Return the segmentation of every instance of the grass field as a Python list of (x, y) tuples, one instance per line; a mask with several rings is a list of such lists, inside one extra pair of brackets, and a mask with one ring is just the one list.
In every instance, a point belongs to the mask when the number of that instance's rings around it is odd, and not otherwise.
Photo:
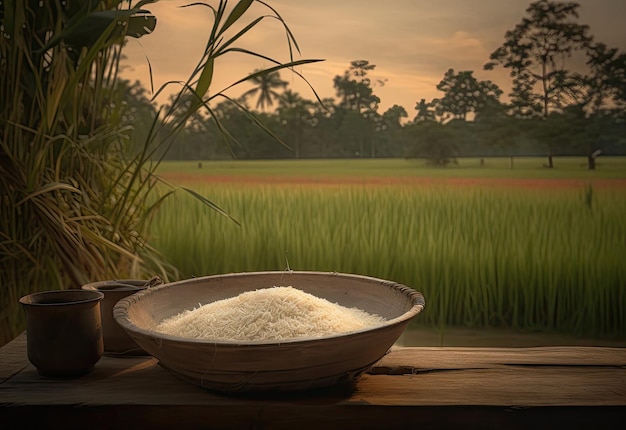
[(597, 170), (588, 171), (585, 157), (554, 157), (555, 169), (544, 168), (547, 159), (531, 157), (516, 157), (512, 163), (510, 158), (484, 158), (482, 166), (479, 158), (459, 159), (458, 164), (444, 168), (428, 166), (421, 160), (385, 159), (325, 159), (303, 160), (250, 160), (165, 162), (158, 169), (163, 175), (191, 179), (195, 177), (208, 178), (228, 177), (232, 180), (239, 180), (247, 178), (264, 178), (268, 180), (295, 178), (310, 180), (332, 178), (336, 180), (368, 180), (386, 178), (400, 179), (423, 178), (493, 178), (524, 179), (572, 179), (577, 180), (626, 179), (626, 157), (600, 157), (597, 162)]
[(425, 295), (427, 308), (415, 322), (425, 328), (462, 327), (472, 329), (507, 329), (626, 340), (626, 221), (626, 158), (601, 158), (596, 171), (587, 171), (584, 158), (555, 158), (555, 169), (542, 168), (543, 158), (515, 159), (512, 170), (509, 159), (459, 160), (460, 165), (434, 169), (414, 160), (337, 160), (204, 162), (164, 163), (159, 173), (174, 183), (189, 187), (220, 206), (239, 222), (240, 226), (180, 193), (166, 202), (152, 224), (152, 242), (181, 270), (180, 277), (230, 272), (286, 269), (332, 271), (365, 274), (407, 284)]

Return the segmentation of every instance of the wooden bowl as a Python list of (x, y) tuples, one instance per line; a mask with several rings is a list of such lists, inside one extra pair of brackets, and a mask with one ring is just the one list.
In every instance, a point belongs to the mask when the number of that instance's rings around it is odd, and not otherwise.
[[(165, 284), (141, 291), (119, 301), (114, 308), (114, 318), (143, 349), (158, 359), (161, 366), (182, 379), (205, 388), (224, 392), (289, 391), (324, 387), (353, 381), (385, 355), (410, 322), (425, 306), (422, 294), (402, 284), (366, 276), (336, 273), (295, 271), (239, 273), (201, 277)], [(280, 341), (252, 341), (248, 342), (201, 340), (166, 335), (154, 331), (155, 326), (164, 319), (208, 303), (236, 296), (244, 292), (275, 286), (290, 286), (346, 307), (356, 307), (369, 313), (380, 315), (387, 320), (382, 325), (332, 336), (300, 338)]]

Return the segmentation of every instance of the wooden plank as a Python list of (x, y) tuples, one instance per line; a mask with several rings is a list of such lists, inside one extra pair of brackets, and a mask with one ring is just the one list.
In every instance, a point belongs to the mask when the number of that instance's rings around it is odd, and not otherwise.
[(93, 372), (78, 379), (59, 380), (40, 377), (27, 360), (25, 339), (23, 335), (0, 349), (0, 424), (4, 428), (23, 427), (29, 424), (50, 428), (121, 428), (134, 427), (237, 428), (402, 428), (422, 426), (432, 428), (472, 427), (489, 428), (546, 428), (562, 425), (572, 428), (596, 428), (604, 423), (626, 420), (626, 350), (618, 348), (561, 347), (547, 348), (393, 348), (369, 373), (364, 375), (353, 385), (301, 393), (270, 395), (231, 396), (209, 392), (179, 379), (160, 367), (153, 357), (102, 358)]
[[(338, 403), (398, 406), (425, 405), (493, 405), (511, 407), (550, 406), (626, 406), (626, 369), (592, 368), (583, 370), (569, 367), (556, 370), (550, 367), (534, 369), (501, 368), (497, 369), (471, 369), (433, 372), (409, 375), (363, 375), (348, 396), (345, 391), (319, 390), (319, 396), (291, 396), (296, 400), (311, 403), (334, 401)], [(234, 398), (216, 395), (178, 379), (149, 360), (137, 363), (112, 375), (96, 370), (90, 375), (77, 380), (56, 380), (39, 377), (32, 366), (0, 386), (0, 403), (44, 405), (93, 404), (194, 405), (208, 405)]]
[(371, 404), (404, 406), (413, 405), (473, 405), (515, 407), (550, 406), (626, 406), (626, 369), (617, 369), (596, 368), (583, 370), (569, 367), (556, 370), (550, 367), (535, 369), (502, 368), (498, 369), (470, 369), (423, 373), (425, 374), (384, 376), (380, 375), (362, 377), (352, 398), (359, 398)]
[(4, 381), (18, 373), (29, 365), (29, 363), (26, 352), (26, 334), (23, 333), (1, 348), (0, 349), (0, 383)]
[[(507, 349), (437, 348), (395, 348), (373, 368), (371, 373), (360, 378), (352, 394), (340, 401), (385, 405), (491, 405), (514, 406), (561, 405), (626, 405), (626, 362), (623, 349), (605, 348), (560, 348)], [(121, 358), (103, 357), (93, 372), (79, 379), (59, 380), (40, 377), (33, 366), (29, 364), (0, 385), (0, 399), (23, 404), (121, 404), (128, 402), (147, 404), (205, 405), (222, 399), (175, 377), (159, 366), (157, 360), (151, 357), (133, 357)], [(2, 349), (0, 366), (13, 363), (16, 369), (24, 364), (16, 359), (25, 342), (15, 342)], [(59, 392), (64, 392), (64, 397), (55, 396)]]
[(424, 371), (430, 369), (449, 369), (480, 368), (511, 365), (542, 366), (598, 366), (621, 367), (626, 366), (626, 348), (598, 347), (545, 347), (523, 348), (481, 348), (459, 347), (395, 347), (376, 364), (374, 371), (378, 373), (392, 372), (395, 367), (399, 373), (404, 366), (409, 374), (411, 369), (415, 371)]

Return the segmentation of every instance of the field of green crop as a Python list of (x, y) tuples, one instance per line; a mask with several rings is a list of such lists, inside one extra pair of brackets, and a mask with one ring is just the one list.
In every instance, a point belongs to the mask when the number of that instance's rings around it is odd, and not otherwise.
[(151, 243), (160, 250), (180, 269), (180, 278), (220, 273), (266, 270), (317, 270), (364, 274), (404, 283), (423, 293), (428, 307), (415, 322), (428, 326), (500, 327), (599, 336), (626, 337), (626, 159), (614, 158), (599, 164), (597, 172), (586, 171), (582, 159), (555, 160), (556, 169), (541, 168), (541, 159), (516, 160), (512, 170), (508, 159), (488, 160), (480, 168), (478, 160), (461, 160), (459, 167), (429, 168), (403, 160), (347, 160), (295, 162), (216, 162), (163, 164), (161, 172), (165, 178), (190, 188), (208, 198), (237, 220), (238, 224), (180, 192), (167, 200), (153, 221)]
[(414, 178), (426, 177), (445, 178), (460, 178), (477, 177), (492, 178), (577, 179), (626, 178), (626, 157), (599, 157), (597, 161), (597, 170), (589, 172), (586, 168), (586, 159), (582, 157), (554, 157), (555, 169), (545, 169), (546, 159), (530, 157), (517, 157), (512, 160), (508, 158), (485, 158), (481, 160), (477, 158), (459, 159), (458, 164), (443, 168), (428, 166), (421, 160), (383, 159), (265, 160), (238, 160), (191, 162), (187, 161), (163, 163), (159, 169), (161, 173), (168, 175), (183, 175), (187, 177), (208, 177), (223, 176), (254, 177), (258, 176), (271, 177), (341, 178), (350, 177), (370, 178), (375, 177)]

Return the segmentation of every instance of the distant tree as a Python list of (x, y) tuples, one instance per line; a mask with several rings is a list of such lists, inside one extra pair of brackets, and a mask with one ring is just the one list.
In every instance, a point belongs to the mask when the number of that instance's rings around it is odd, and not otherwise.
[(436, 121), (436, 115), (435, 106), (439, 103), (439, 99), (435, 99), (428, 104), (425, 99), (422, 98), (416, 105), (415, 108), (417, 114), (414, 119), (414, 122), (431, 121)]
[(478, 143), (476, 149), (477, 155), (481, 156), (490, 155), (508, 155), (511, 159), (511, 167), (513, 167), (513, 158), (519, 142), (524, 138), (524, 134), (522, 130), (519, 126), (520, 119), (514, 116), (507, 115), (508, 106), (500, 103), (495, 103), (483, 107), (476, 115), (474, 121), (474, 133), (476, 134)]
[(403, 129), (402, 120), (409, 117), (404, 107), (397, 105), (393, 105), (382, 114), (378, 119), (375, 130), (379, 149), (379, 154), (383, 156), (400, 157), (403, 155), (404, 140), (403, 142)]
[(313, 109), (313, 115), (311, 119), (311, 134), (309, 138), (309, 145), (314, 153), (319, 157), (326, 157), (337, 156), (336, 152), (337, 148), (337, 128), (338, 130), (335, 101), (333, 98), (324, 98), (321, 103), (314, 104)]
[[(275, 99), (280, 98), (280, 92), (277, 90), (283, 90), (287, 87), (288, 83), (280, 78), (279, 72), (275, 71), (267, 73), (259, 73), (250, 80), (255, 86), (251, 89), (245, 92), (242, 96), (244, 98), (253, 97), (258, 94), (256, 108), (263, 110), (273, 105)], [(258, 73), (260, 71), (256, 69), (254, 73)]]
[(425, 121), (411, 124), (406, 127), (406, 132), (408, 136), (407, 147), (405, 154), (406, 158), (424, 158), (428, 164), (444, 167), (451, 163), (456, 161), (458, 147), (456, 134), (450, 127), (434, 121)]
[(611, 49), (599, 42), (588, 49), (588, 59), (589, 73), (580, 79), (580, 83), (571, 90), (570, 95), (573, 102), (564, 108), (560, 116), (556, 116), (562, 132), (558, 141), (562, 146), (563, 150), (577, 153), (581, 153), (587, 157), (589, 170), (595, 170), (597, 157), (607, 147), (620, 144), (624, 141), (623, 134), (624, 113), (626, 106), (626, 54), (620, 52), (616, 49)]
[(534, 80), (526, 77), (526, 72), (522, 72), (520, 76), (516, 79), (514, 79), (510, 95), (509, 111), (512, 116), (519, 119), (530, 119), (539, 116), (543, 116), (543, 107), (542, 105), (541, 96), (534, 92), (534, 88), (535, 84)]
[[(510, 95), (513, 107), (520, 113), (531, 114), (537, 110), (537, 102), (541, 103), (543, 117), (547, 118), (552, 110), (560, 111), (566, 105), (571, 92), (580, 85), (582, 76), (566, 68), (567, 60), (577, 51), (586, 51), (593, 39), (589, 34), (589, 27), (577, 23), (579, 4), (572, 2), (555, 2), (548, 0), (539, 0), (530, 4), (526, 11), (529, 16), (525, 18), (512, 30), (506, 32), (504, 44), (494, 51), (490, 56), (490, 61), (483, 67), (487, 70), (491, 70), (497, 65), (510, 69), (513, 80), (513, 91)], [(552, 149), (548, 144), (548, 167), (553, 167)]]
[(196, 159), (196, 150), (192, 149), (194, 141), (199, 140), (198, 136), (205, 132), (206, 128), (205, 122), (205, 118), (201, 112), (197, 110), (189, 114), (189, 110), (197, 102), (197, 98), (191, 91), (178, 94), (171, 94), (163, 109), (169, 112), (169, 120), (165, 126), (168, 131), (162, 133), (171, 133), (172, 127), (179, 127), (180, 131), (174, 134), (166, 148), (160, 148), (166, 159)]
[(372, 147), (371, 133), (375, 127), (375, 120), (380, 99), (374, 94), (368, 73), (377, 67), (365, 60), (351, 61), (350, 68), (343, 75), (334, 77), (334, 85), (338, 99), (337, 111), (339, 123), (339, 132), (345, 143), (344, 155), (362, 157), (368, 144)]
[(608, 107), (622, 110), (626, 109), (626, 53), (620, 52), (614, 48), (608, 48), (604, 43), (599, 43), (592, 46), (587, 63), (591, 70), (588, 83), (588, 87), (589, 92), (586, 99), (591, 107), (591, 111), (595, 112)]
[(455, 157), (467, 157), (474, 156), (479, 145), (481, 145), (479, 138), (475, 121), (468, 121), (461, 119), (452, 119), (446, 123), (443, 132), (446, 139), (450, 139), (453, 143), (449, 144), (454, 150)]
[(443, 78), (437, 86), (438, 90), (443, 92), (444, 96), (440, 99), (436, 105), (437, 114), (442, 117), (444, 121), (450, 119), (463, 120), (467, 120), (468, 114), (477, 112), (485, 106), (497, 103), (502, 92), (498, 86), (490, 81), (478, 81), (473, 75), (473, 71), (461, 71), (457, 73), (451, 68), (445, 73)]
[(137, 80), (132, 83), (124, 79), (118, 79), (114, 90), (118, 95), (121, 104), (112, 110), (112, 121), (118, 121), (123, 127), (127, 127), (127, 132), (133, 152), (139, 151), (148, 139), (149, 131), (153, 124), (157, 114), (156, 108), (148, 96), (148, 92)]
[(401, 126), (401, 122), (403, 118), (407, 118), (408, 115), (404, 107), (398, 105), (394, 105), (382, 114), (382, 118), (387, 126), (393, 125), (394, 126)]
[(301, 149), (304, 130), (312, 125), (312, 115), (313, 102), (303, 99), (300, 95), (289, 90), (286, 90), (279, 99), (279, 105), (277, 111), (281, 127), (285, 130), (287, 138), (286, 143), (292, 147), (294, 158), (301, 158)]
[(368, 76), (368, 72), (375, 69), (376, 66), (365, 60), (356, 60), (351, 62), (350, 68), (341, 76), (335, 76), (334, 81), (334, 85), (339, 102), (338, 106), (346, 110), (361, 112), (368, 110), (376, 111), (380, 100), (373, 92), (370, 78)]

